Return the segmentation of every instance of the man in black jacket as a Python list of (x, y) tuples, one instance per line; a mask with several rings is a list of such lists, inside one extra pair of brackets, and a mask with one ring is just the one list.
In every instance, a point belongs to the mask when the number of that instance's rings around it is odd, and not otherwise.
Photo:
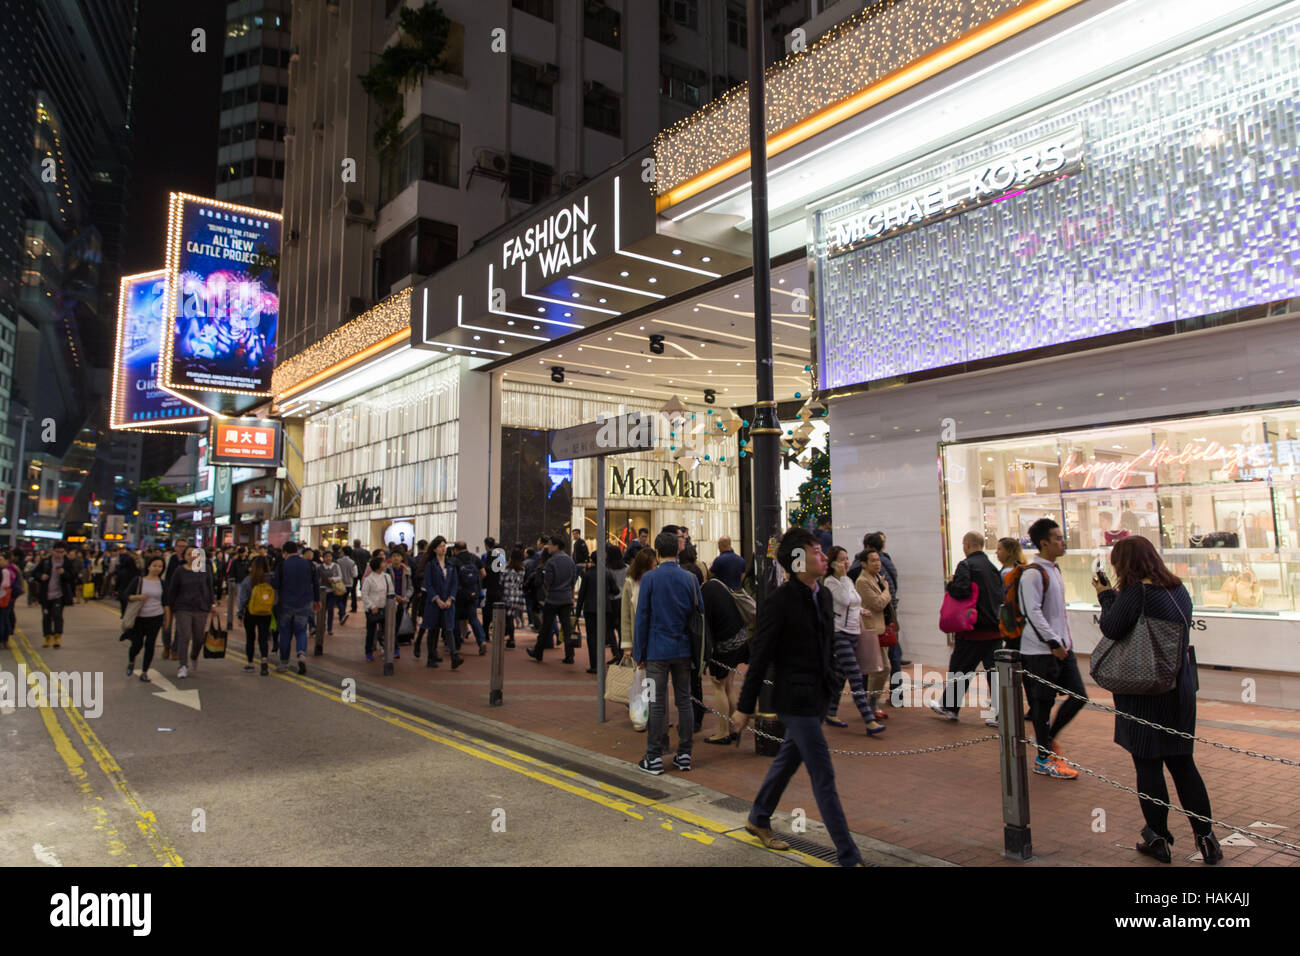
[[(972, 585), (978, 589), (976, 604), (976, 618), (973, 630), (956, 633), (949, 664), (949, 678), (945, 684), (943, 701), (929, 701), (929, 707), (937, 714), (951, 721), (958, 721), (960, 706), (965, 697), (969, 680), (974, 675), (976, 664), (982, 664), (993, 688), (992, 677), (995, 671), (994, 653), (1000, 646), (999, 614), (1004, 592), (1001, 575), (984, 552), (984, 536), (977, 532), (967, 532), (963, 538), (963, 550), (966, 556), (957, 566), (952, 579), (946, 588), (948, 594), (956, 600), (969, 599)], [(997, 727), (997, 719), (987, 718), (986, 724)]]
[(45, 647), (60, 647), (63, 630), (63, 608), (74, 603), (78, 577), (76, 568), (67, 554), (66, 548), (61, 542), (55, 544), (51, 555), (40, 562), (35, 573), (35, 592), (42, 607), (42, 627)]
[(832, 595), (818, 583), (827, 570), (827, 560), (816, 537), (804, 528), (793, 528), (782, 537), (776, 559), (791, 577), (760, 605), (750, 663), (733, 720), (732, 733), (742, 733), (753, 713), (762, 685), (771, 664), (773, 685), (772, 704), (785, 728), (785, 737), (754, 802), (746, 826), (768, 849), (787, 850), (790, 845), (774, 836), (769, 822), (785, 789), (801, 763), (806, 764), (821, 817), (833, 840), (841, 866), (863, 865), (838, 798), (830, 752), (820, 727), (832, 694), (838, 693), (843, 680), (834, 670), (834, 609)]

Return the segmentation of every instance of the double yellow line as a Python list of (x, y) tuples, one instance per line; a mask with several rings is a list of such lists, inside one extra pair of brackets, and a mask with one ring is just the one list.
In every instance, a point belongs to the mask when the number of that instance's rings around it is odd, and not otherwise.
[[(60, 708), (90, 755), (133, 814), (135, 825), (159, 863), (164, 866), (184, 866), (182, 858), (159, 831), (156, 815), (145, 807), (142, 800), (128, 782), (121, 767), (90, 726), (77, 707), (65, 704)], [(52, 706), (41, 706), (39, 710), (44, 726), (82, 796), (95, 793), (84, 767), (84, 759), (60, 724)], [(11, 648), (18, 663), (26, 667), (29, 673), (39, 671), (45, 674), (49, 685), (50, 669), (19, 627), (14, 633)], [(118, 833), (109, 826), (107, 812), (101, 807), (92, 805), (87, 808), (96, 816), (96, 830), (106, 830), (110, 856), (129, 855), (124, 841), (117, 839)], [(14, 693), (26, 693), (27, 688), (16, 688)], [(102, 797), (95, 796), (96, 801), (102, 802)]]

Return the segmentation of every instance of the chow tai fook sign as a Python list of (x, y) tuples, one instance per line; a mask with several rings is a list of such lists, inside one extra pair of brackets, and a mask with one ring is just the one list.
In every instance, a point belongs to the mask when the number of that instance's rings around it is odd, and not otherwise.
[(873, 187), (872, 193), (890, 197), (858, 209), (848, 216), (827, 219), (825, 230), (828, 257), (835, 257), (908, 230), (925, 226), (981, 206), (1003, 201), (1036, 187), (1078, 172), (1082, 168), (1083, 140), (1080, 127), (1072, 127), (1054, 134), (1050, 137), (1000, 154), (937, 179), (915, 184), (907, 181), (884, 181)]
[(160, 339), (159, 387), (218, 415), (249, 408), (248, 397), (269, 397), (274, 366), (278, 323), (278, 287), (271, 268), (280, 253), (282, 217), (278, 213), (173, 192), (170, 197), (166, 259), (166, 308), (170, 321)]
[(277, 467), (280, 463), (282, 434), (280, 422), (257, 419), (224, 419), (212, 422), (208, 446), (210, 450), (209, 465), (256, 466)]
[(174, 433), (186, 433), (198, 423), (208, 421), (205, 411), (160, 388), (157, 382), (160, 339), (164, 325), (166, 270), (158, 270), (124, 277), (120, 280), (110, 422), (112, 428)]

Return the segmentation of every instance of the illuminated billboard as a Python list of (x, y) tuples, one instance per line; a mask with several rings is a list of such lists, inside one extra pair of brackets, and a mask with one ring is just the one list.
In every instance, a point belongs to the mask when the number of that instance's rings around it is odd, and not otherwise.
[(206, 412), (157, 386), (157, 371), (166, 291), (165, 270), (160, 270), (123, 277), (120, 283), (110, 424), (112, 428), (167, 431), (171, 426), (183, 431), (186, 425), (206, 420)]
[(269, 265), (280, 253), (282, 217), (277, 213), (173, 192), (170, 199), (166, 263), (167, 295), (172, 321), (169, 334), (162, 337), (159, 382), (163, 388), (219, 414), (242, 411), (239, 396), (269, 396), (278, 324), (278, 285)]

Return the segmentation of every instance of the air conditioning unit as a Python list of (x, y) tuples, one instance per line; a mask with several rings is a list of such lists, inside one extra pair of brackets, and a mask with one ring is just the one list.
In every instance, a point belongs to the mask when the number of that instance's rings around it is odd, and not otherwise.
[(486, 148), (479, 148), (475, 150), (475, 166), (480, 170), (487, 173), (504, 174), (508, 172), (509, 164), (506, 154), (498, 150)]
[(359, 199), (349, 197), (346, 201), (346, 220), (353, 222), (359, 222), (367, 224), (373, 224), (375, 220), (375, 212), (373, 206)]
[(565, 192), (576, 188), (585, 181), (585, 177), (581, 173), (575, 172), (566, 172), (560, 178), (560, 186)]

